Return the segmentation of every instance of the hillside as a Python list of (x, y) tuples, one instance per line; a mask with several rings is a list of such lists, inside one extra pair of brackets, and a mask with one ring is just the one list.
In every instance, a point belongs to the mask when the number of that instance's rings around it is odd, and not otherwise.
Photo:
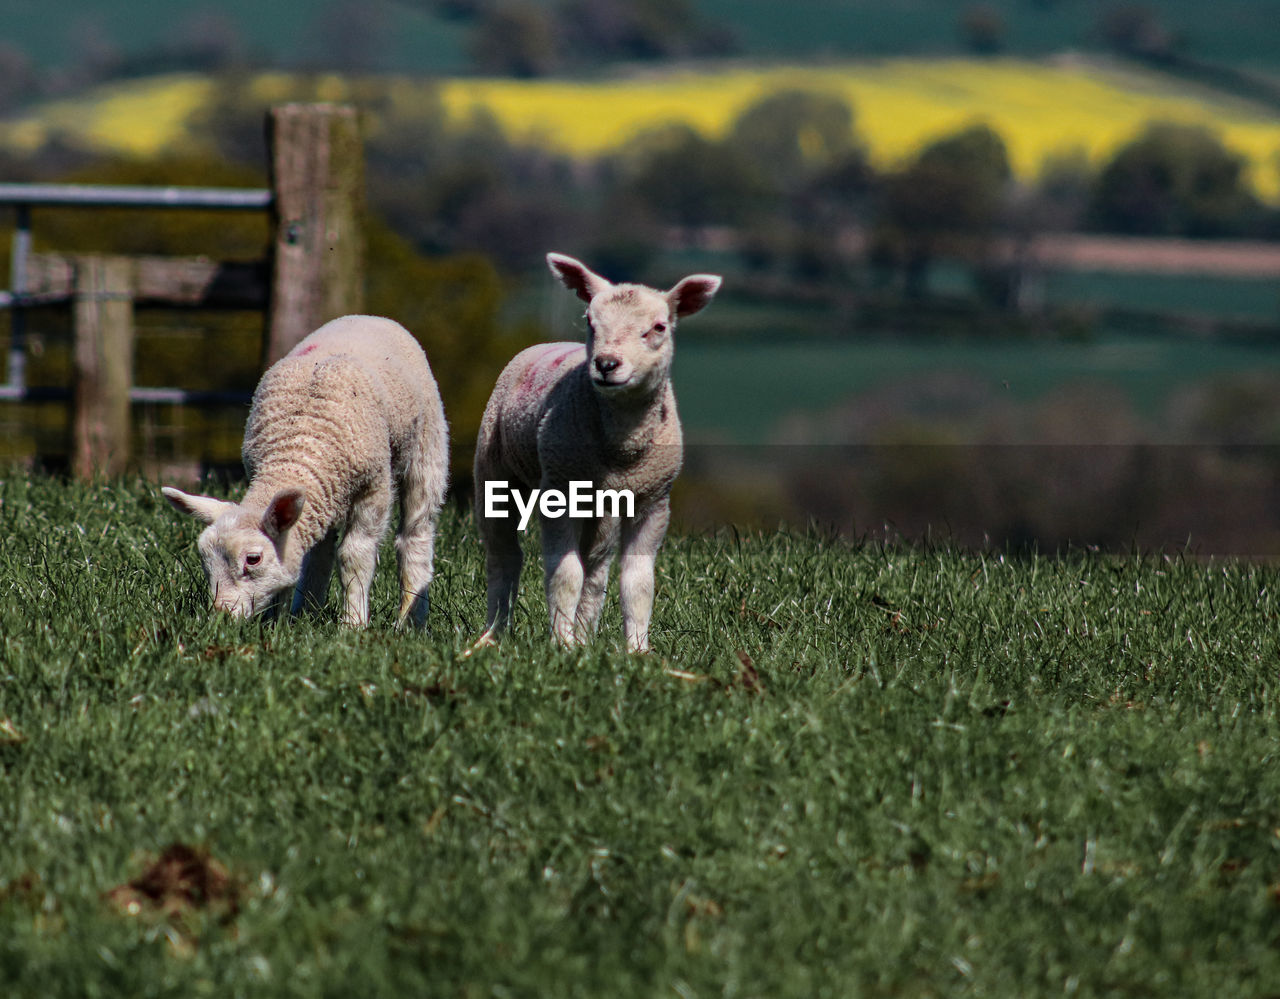
[[(872, 0), (691, 0), (691, 10), (726, 33), (743, 56), (772, 59), (955, 54), (966, 50), (960, 20), (975, 7), (994, 15), (1002, 52), (1036, 57), (1067, 49), (1095, 49), (1104, 43), (1101, 26), (1110, 12), (1127, 5), (1086, 0), (984, 0), (972, 3), (938, 0), (893, 4)], [(354, 6), (333, 1), (279, 0), (267, 5), (251, 0), (220, 0), (215, 8), (204, 0), (63, 0), (53, 18), (44, 6), (15, 0), (0, 0), (0, 18), (6, 38), (42, 68), (74, 66), (88, 52), (111, 52), (127, 62), (139, 63), (167, 48), (191, 43), (194, 24), (207, 23), (211, 12), (253, 65), (323, 66), (341, 46), (344, 9)], [(369, 0), (359, 5), (358, 31), (345, 34), (347, 55), (359, 35), (361, 61), (376, 71), (455, 73), (468, 69), (469, 24), (436, 14), (444, 5), (426, 0)], [(1221, 0), (1213, 5), (1191, 0), (1163, 0), (1158, 4), (1130, 4), (1150, 11), (1171, 46), (1192, 57), (1268, 72), (1280, 71), (1280, 48), (1275, 44), (1274, 5), (1263, 0)], [(555, 8), (562, 0), (528, 0), (539, 7)]]
[[(519, 80), (452, 77), (439, 82), (408, 76), (367, 77), (354, 82), (336, 76), (315, 78), (276, 73), (256, 76), (249, 89), (260, 100), (285, 100), (298, 94), (356, 101), (370, 109), (369, 129), (433, 112), (437, 97), (455, 118), (487, 108), (508, 133), (584, 157), (614, 148), (644, 129), (680, 120), (717, 135), (752, 101), (773, 89), (798, 87), (838, 93), (854, 106), (858, 128), (876, 165), (888, 166), (906, 157), (927, 141), (978, 119), (989, 123), (1006, 139), (1014, 169), (1025, 178), (1034, 177), (1047, 158), (1082, 150), (1096, 163), (1153, 119), (1201, 123), (1220, 133), (1228, 145), (1249, 158), (1254, 186), (1267, 198), (1280, 198), (1280, 115), (1209, 90), (1177, 83), (1161, 75), (1102, 62), (1063, 58), (1047, 61), (901, 58), (806, 67), (686, 69), (592, 80)], [(0, 147), (29, 153), (54, 138), (104, 152), (144, 157), (199, 144), (189, 127), (194, 115), (217, 95), (218, 81), (197, 74), (171, 74), (103, 85), (76, 97), (43, 103), (0, 126)]]

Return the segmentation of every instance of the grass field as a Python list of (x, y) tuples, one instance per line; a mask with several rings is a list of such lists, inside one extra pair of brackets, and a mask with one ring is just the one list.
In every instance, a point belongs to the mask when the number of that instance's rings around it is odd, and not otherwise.
[[(660, 557), (654, 655), (633, 659), (617, 651), (615, 609), (597, 646), (569, 655), (549, 646), (531, 565), (516, 637), (497, 651), (461, 658), (482, 616), (480, 554), (466, 517), (445, 518), (429, 636), (393, 634), (390, 574), (380, 572), (373, 627), (363, 635), (339, 631), (331, 620), (242, 624), (208, 617), (191, 529), (140, 482), (76, 486), (9, 473), (0, 482), (0, 828), (0, 977), (8, 996), (376, 995), (553, 996), (1273, 996), (1280, 981), (1280, 779), (1276, 764), (1278, 598), (1273, 568), (1172, 558), (1024, 557), (840, 544), (814, 535), (672, 537)], [(183, 843), (204, 890), (162, 894), (158, 854)]]
[(987, 343), (901, 339), (843, 340), (779, 343), (683, 342), (673, 367), (681, 414), (692, 438), (699, 443), (775, 444), (797, 442), (779, 437), (779, 429), (790, 416), (812, 416), (860, 396), (897, 388), (906, 392), (936, 376), (965, 377), (987, 392), (992, 408), (1010, 403), (1029, 404), (1053, 392), (1069, 392), (1085, 385), (1111, 390), (1131, 404), (1137, 415), (1152, 422), (1152, 442), (1178, 444), (1162, 417), (1176, 394), (1206, 382), (1280, 376), (1280, 353), (1269, 346), (1133, 336), (1104, 338), (1093, 344), (1028, 340)]
[[(599, 80), (527, 80), (447, 78), (439, 82), (439, 96), (450, 113), (461, 119), (477, 108), (490, 110), (508, 133), (578, 156), (593, 156), (614, 148), (645, 129), (680, 120), (711, 135), (721, 135), (742, 110), (769, 92), (796, 87), (838, 94), (854, 106), (858, 128), (877, 167), (894, 166), (933, 139), (983, 120), (1005, 138), (1013, 167), (1023, 178), (1034, 179), (1048, 157), (1083, 151), (1097, 163), (1154, 120), (1200, 123), (1219, 133), (1226, 144), (1246, 157), (1253, 185), (1267, 198), (1280, 198), (1276, 153), (1280, 146), (1280, 120), (1274, 114), (1153, 74), (1084, 61), (1056, 61), (898, 58), (819, 67), (730, 68), (717, 71), (672, 71)], [(212, 98), (219, 84), (211, 78), (177, 74), (107, 85), (77, 97), (44, 104), (0, 126), (0, 145), (30, 151), (56, 136), (103, 151), (147, 156), (195, 142), (186, 125), (192, 114)], [(437, 84), (424, 78), (388, 77), (383, 85), (332, 77), (305, 80), (285, 74), (263, 74), (254, 87), (263, 100), (288, 100), (304, 92), (309, 99), (362, 100), (385, 94), (368, 125), (376, 130), (380, 114), (407, 120), (431, 107)]]
[[(745, 55), (755, 58), (811, 58), (815, 55), (856, 56), (960, 51), (964, 46), (959, 26), (962, 9), (952, 0), (914, 0), (910, 3), (887, 4), (873, 0), (793, 0), (785, 5), (772, 0), (694, 0), (694, 10), (731, 30)], [(0, 0), (7, 37), (40, 65), (65, 65), (79, 55), (86, 36), (135, 57), (168, 43), (194, 16), (210, 10), (206, 0), (63, 0), (57, 19), (49, 19), (39, 5), (17, 0)], [(1278, 66), (1271, 7), (1260, 0), (1223, 0), (1210, 6), (1193, 0), (1160, 0), (1158, 18), (1175, 35), (1179, 47), (1195, 57), (1274, 71)], [(463, 71), (469, 66), (467, 26), (431, 14), (432, 4), (421, 2), (381, 2), (366, 5), (367, 28), (380, 44), (371, 55), (380, 70), (447, 73)], [(219, 0), (217, 11), (237, 28), (250, 52), (274, 65), (294, 65), (332, 57), (333, 42), (316, 29), (320, 8), (311, 0), (279, 0), (267, 6), (252, 0)], [(1025, 56), (1098, 46), (1098, 5), (1082, 0), (993, 0), (985, 6), (999, 16), (1006, 50)], [(554, 7), (558, 0), (530, 0), (543, 7)]]

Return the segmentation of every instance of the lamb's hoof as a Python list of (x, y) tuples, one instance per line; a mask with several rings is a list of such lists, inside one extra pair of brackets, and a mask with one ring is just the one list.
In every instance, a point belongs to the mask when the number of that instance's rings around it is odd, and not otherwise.
[(473, 644), (462, 653), (462, 658), (469, 658), (485, 648), (496, 647), (499, 643), (493, 632), (490, 630), (481, 635)]
[(428, 615), (428, 600), (425, 592), (421, 594), (405, 593), (402, 599), (395, 626), (397, 630), (403, 630), (411, 626), (418, 631), (425, 628)]

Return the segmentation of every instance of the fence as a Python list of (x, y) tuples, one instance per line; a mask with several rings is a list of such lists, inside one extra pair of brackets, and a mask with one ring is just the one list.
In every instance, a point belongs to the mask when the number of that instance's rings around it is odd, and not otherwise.
[[(11, 310), (11, 331), (6, 379), (0, 386), (0, 402), (68, 402), (71, 408), (70, 464), (74, 475), (118, 474), (128, 466), (132, 404), (163, 402), (195, 406), (230, 401), (226, 393), (193, 392), (179, 387), (134, 386), (134, 309), (142, 304), (183, 308), (264, 310), (266, 317), (262, 365), (273, 363), (316, 326), (336, 316), (362, 310), (364, 275), (361, 229), (364, 176), (363, 153), (353, 107), (327, 104), (291, 104), (273, 108), (267, 115), (270, 187), (263, 189), (22, 184), (0, 184), (0, 204), (15, 208), (10, 290), (0, 292), (0, 307)], [(33, 209), (52, 206), (80, 208), (135, 208), (271, 212), (273, 235), (267, 259), (250, 263), (217, 261), (202, 257), (74, 255), (32, 252)], [(73, 331), (72, 386), (29, 386), (26, 379), (27, 312), (34, 307), (71, 306)]]

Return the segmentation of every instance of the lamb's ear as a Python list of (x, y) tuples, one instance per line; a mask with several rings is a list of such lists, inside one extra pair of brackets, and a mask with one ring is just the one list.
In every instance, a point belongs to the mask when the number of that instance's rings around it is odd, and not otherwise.
[(213, 523), (222, 513), (235, 505), (212, 497), (190, 494), (172, 487), (162, 487), (161, 491), (172, 506), (180, 512), (190, 515), (206, 525)]
[(280, 491), (273, 497), (264, 514), (260, 525), (263, 532), (274, 541), (279, 541), (289, 529), (296, 524), (302, 512), (306, 497), (302, 489), (286, 489)]
[(665, 294), (673, 313), (678, 316), (686, 316), (698, 312), (709, 303), (721, 285), (721, 276), (707, 274), (694, 274), (683, 279)]
[(546, 260), (553, 274), (568, 288), (576, 293), (583, 301), (590, 302), (596, 295), (612, 286), (610, 282), (593, 272), (577, 259), (553, 252), (547, 254)]

